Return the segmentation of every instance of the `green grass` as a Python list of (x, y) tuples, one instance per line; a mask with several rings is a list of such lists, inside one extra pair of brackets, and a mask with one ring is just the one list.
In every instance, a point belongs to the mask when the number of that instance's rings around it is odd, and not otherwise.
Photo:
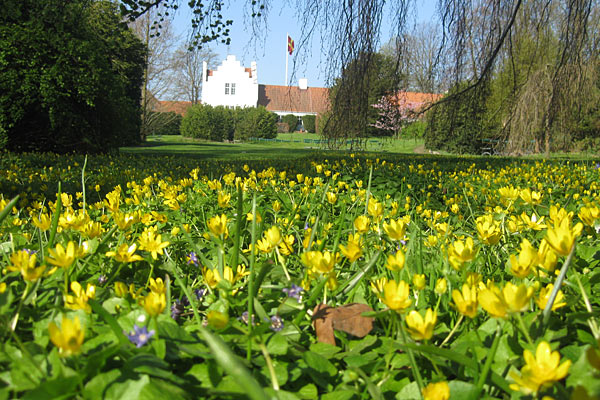
[[(185, 137), (178, 135), (165, 135), (158, 137), (149, 137), (146, 142), (139, 146), (133, 147), (124, 147), (119, 150), (123, 153), (157, 155), (182, 155), (189, 157), (203, 159), (275, 159), (279, 158), (288, 159), (309, 156), (317, 152), (329, 151), (317, 134), (303, 133), (293, 133), (291, 134), (279, 134), (277, 139), (268, 141), (263, 140), (254, 142), (234, 143), (209, 142)], [(413, 153), (415, 148), (422, 145), (423, 141), (419, 139), (369, 139), (366, 151), (393, 153)], [(345, 149), (336, 152), (350, 152)]]

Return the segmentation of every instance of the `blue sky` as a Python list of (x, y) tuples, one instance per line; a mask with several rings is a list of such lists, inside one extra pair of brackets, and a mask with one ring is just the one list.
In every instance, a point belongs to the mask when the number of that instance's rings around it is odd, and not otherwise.
[[(285, 71), (287, 40), (286, 32), (298, 43), (301, 31), (296, 13), (291, 0), (272, 0), (267, 23), (267, 33), (257, 40), (251, 43), (250, 29), (245, 27), (249, 22), (249, 17), (245, 17), (244, 12), (247, 1), (241, 0), (232, 0), (223, 12), (224, 18), (234, 20), (230, 33), (231, 41), (230, 46), (214, 43), (209, 46), (223, 59), (229, 54), (234, 54), (247, 68), (253, 60), (257, 62), (259, 84), (283, 85), (285, 81)], [(290, 85), (297, 84), (298, 78), (307, 78), (309, 86), (318, 87), (325, 86), (326, 78), (324, 66), (327, 60), (323, 53), (328, 48), (328, 44), (321, 44), (318, 37), (315, 37), (306, 56), (299, 60), (297, 51), (289, 58), (289, 69), (288, 76), (291, 77), (294, 60), (296, 65), (294, 81), (290, 81)], [(184, 37), (190, 26), (190, 13), (185, 0), (175, 16), (174, 26), (177, 33)], [(416, 12), (418, 21), (427, 21), (433, 18), (436, 0), (417, 0), (418, 5)], [(385, 43), (389, 38), (388, 29), (384, 28), (382, 34), (381, 43)]]

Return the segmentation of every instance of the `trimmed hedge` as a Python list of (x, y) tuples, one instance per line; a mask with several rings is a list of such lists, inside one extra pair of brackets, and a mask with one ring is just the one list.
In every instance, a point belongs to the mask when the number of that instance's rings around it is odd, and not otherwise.
[(302, 118), (304, 128), (307, 132), (314, 133), (316, 132), (316, 116), (314, 115), (304, 115)]
[(229, 109), (222, 106), (213, 107), (209, 105), (198, 104), (193, 106), (188, 110), (181, 123), (180, 131), (183, 136), (214, 141), (233, 140), (234, 138), (238, 140), (244, 140), (251, 137), (268, 138), (275, 138), (277, 134), (277, 115), (268, 111), (263, 107), (256, 107)]
[(282, 121), (280, 122), (287, 123), (288, 125), (288, 133), (291, 132), (295, 131), (295, 129), (298, 124), (298, 117), (292, 114), (288, 114), (283, 116), (282, 117)]

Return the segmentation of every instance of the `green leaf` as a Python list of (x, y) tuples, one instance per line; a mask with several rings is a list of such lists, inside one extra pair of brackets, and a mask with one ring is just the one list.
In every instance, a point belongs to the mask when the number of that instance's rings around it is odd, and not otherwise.
[(396, 399), (401, 400), (421, 400), (422, 398), (420, 390), (418, 385), (416, 381), (414, 381), (403, 387), (403, 389), (396, 395)]
[(309, 367), (310, 368), (320, 373), (325, 374), (330, 376), (334, 376), (337, 372), (337, 368), (328, 360), (323, 356), (312, 351), (308, 351), (303, 354), (303, 358)]
[(75, 397), (77, 390), (77, 386), (80, 379), (78, 376), (65, 377), (63, 376), (58, 376), (52, 379), (44, 381), (33, 390), (27, 393), (23, 398), (25, 400), (42, 400), (46, 399), (50, 400), (59, 399), (67, 399)]
[(317, 398), (318, 394), (318, 393), (317, 389), (315, 385), (311, 383), (309, 383), (299, 389), (297, 393), (298, 397), (302, 399), (309, 399), (311, 400)]
[(1, 225), (4, 219), (8, 216), (11, 211), (13, 207), (15, 207), (18, 201), (19, 197), (19, 195), (18, 195), (12, 199), (0, 212), (0, 225)]
[(267, 340), (267, 351), (272, 355), (283, 355), (287, 353), (288, 345), (287, 341), (285, 337), (279, 333), (273, 333)]
[(340, 352), (341, 350), (339, 347), (331, 345), (331, 344), (319, 342), (317, 342), (310, 345), (310, 350), (315, 353), (319, 354), (329, 359), (333, 357), (335, 354)]

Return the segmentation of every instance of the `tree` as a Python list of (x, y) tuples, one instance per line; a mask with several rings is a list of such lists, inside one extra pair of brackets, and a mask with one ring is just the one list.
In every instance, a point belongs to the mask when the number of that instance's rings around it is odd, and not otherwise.
[[(335, 148), (339, 147), (349, 139), (353, 139), (352, 146), (361, 145), (368, 136), (381, 136), (386, 134), (386, 130), (381, 130), (376, 124), (378, 117), (378, 110), (372, 106), (379, 102), (382, 97), (394, 94), (398, 91), (398, 77), (395, 73), (395, 63), (392, 58), (381, 53), (362, 53), (342, 71), (341, 77), (337, 79), (330, 91), (331, 113), (319, 123), (324, 125), (320, 131), (328, 140), (330, 147)], [(368, 63), (370, 67), (364, 72), (364, 63)]]
[(218, 54), (206, 47), (200, 49), (196, 48), (191, 48), (187, 45), (183, 45), (174, 53), (173, 60), (173, 68), (172, 72), (173, 90), (174, 95), (178, 98), (184, 98), (189, 101), (194, 105), (199, 103), (201, 97), (203, 65), (203, 61), (206, 61), (209, 69), (214, 68), (218, 60)]
[(0, 122), (8, 140), (7, 147), (12, 150), (29, 151), (33, 150), (63, 152), (96, 152), (110, 150), (122, 145), (136, 143), (139, 139), (139, 111), (144, 49), (142, 44), (122, 23), (113, 3), (105, 1), (77, 0), (67, 2), (52, 0), (41, 2), (33, 0), (10, 0), (0, 9)]
[(172, 75), (174, 57), (172, 48), (177, 39), (174, 34), (169, 20), (163, 21), (160, 30), (153, 24), (161, 10), (152, 9), (128, 25), (131, 29), (144, 44), (146, 48), (145, 57), (145, 64), (142, 88), (141, 113), (141, 139), (143, 140), (152, 132), (162, 129), (158, 124), (166, 124), (170, 122), (167, 117), (172, 114), (161, 115), (153, 111), (157, 108), (157, 101), (164, 98), (172, 93), (173, 80)]

